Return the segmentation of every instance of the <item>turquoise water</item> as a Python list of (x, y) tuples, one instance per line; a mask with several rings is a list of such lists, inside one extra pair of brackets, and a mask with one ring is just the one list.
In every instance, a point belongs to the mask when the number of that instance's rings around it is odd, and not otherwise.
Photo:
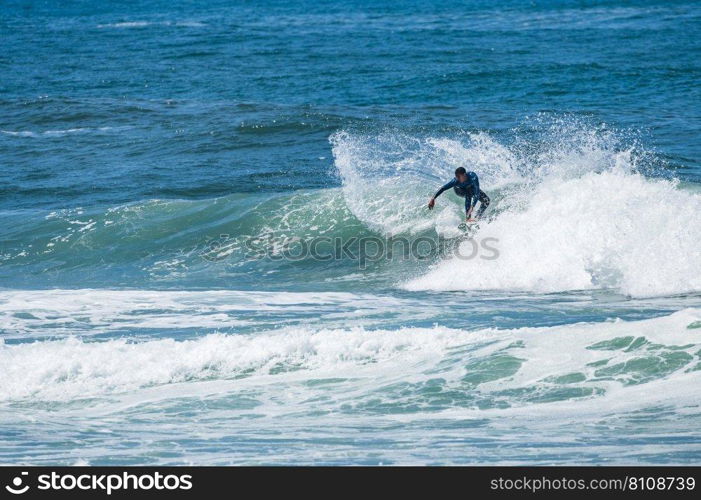
[[(0, 69), (0, 464), (698, 464), (701, 457), (701, 145), (701, 16), (696, 2), (390, 2), (206, 2), (96, 3), (15, 1), (0, 5), (0, 30), (4, 45)], [(461, 200), (446, 192), (431, 213), (424, 204), (459, 165), (475, 170), (493, 203), (473, 240), (460, 234)], [(399, 245), (391, 255), (377, 250)]]

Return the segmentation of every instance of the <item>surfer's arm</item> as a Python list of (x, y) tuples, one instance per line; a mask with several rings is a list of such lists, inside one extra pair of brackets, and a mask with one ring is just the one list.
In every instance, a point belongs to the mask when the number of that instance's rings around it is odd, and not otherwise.
[(432, 199), (436, 199), (439, 196), (445, 191), (455, 186), (456, 182), (455, 178), (440, 188), (435, 194)]
[(435, 203), (435, 199), (441, 194), (448, 189), (449, 189), (455, 185), (457, 181), (458, 180), (454, 179), (449, 182), (440, 188), (430, 200), (428, 204), (428, 208), (431, 209), (434, 207)]

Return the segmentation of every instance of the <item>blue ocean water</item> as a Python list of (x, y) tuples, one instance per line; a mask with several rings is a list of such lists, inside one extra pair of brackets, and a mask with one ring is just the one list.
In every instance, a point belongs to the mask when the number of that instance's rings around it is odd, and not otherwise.
[[(0, 464), (698, 464), (701, 458), (701, 13), (697, 1), (548, 1), (528, 2), (445, 1), (65, 2), (3, 1), (0, 13), (0, 316)], [(445, 192), (429, 212), (425, 203), (459, 165), (475, 170), (492, 203), (473, 240), (458, 231), (463, 201)]]

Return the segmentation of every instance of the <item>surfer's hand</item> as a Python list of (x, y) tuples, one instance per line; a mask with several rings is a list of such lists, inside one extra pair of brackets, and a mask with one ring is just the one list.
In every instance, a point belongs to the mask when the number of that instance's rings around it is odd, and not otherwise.
[(433, 209), (435, 204), (435, 199), (433, 198), (429, 200), (428, 206), (429, 210)]
[(466, 222), (468, 222), (472, 223), (477, 222), (477, 219), (469, 217), (467, 217), (466, 220)]

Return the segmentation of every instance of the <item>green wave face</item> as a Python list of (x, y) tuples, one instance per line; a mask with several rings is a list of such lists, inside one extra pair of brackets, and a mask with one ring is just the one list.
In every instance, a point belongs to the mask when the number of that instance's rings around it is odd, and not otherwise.
[[(0, 255), (4, 279), (16, 286), (70, 286), (74, 283), (85, 285), (167, 286), (171, 283), (208, 286), (229, 286), (233, 279), (244, 288), (247, 282), (270, 282), (271, 287), (302, 281), (320, 282), (363, 271), (367, 280), (378, 280), (397, 259), (393, 257), (360, 259), (362, 240), (369, 239), (366, 252), (375, 255), (376, 242), (385, 240), (387, 236), (369, 228), (348, 209), (342, 190), (333, 188), (289, 194), (236, 194), (216, 199), (194, 200), (152, 200), (113, 207), (82, 208), (45, 213), (38, 211), (2, 214), (2, 222), (9, 230)], [(413, 258), (415, 265), (425, 265)]]

